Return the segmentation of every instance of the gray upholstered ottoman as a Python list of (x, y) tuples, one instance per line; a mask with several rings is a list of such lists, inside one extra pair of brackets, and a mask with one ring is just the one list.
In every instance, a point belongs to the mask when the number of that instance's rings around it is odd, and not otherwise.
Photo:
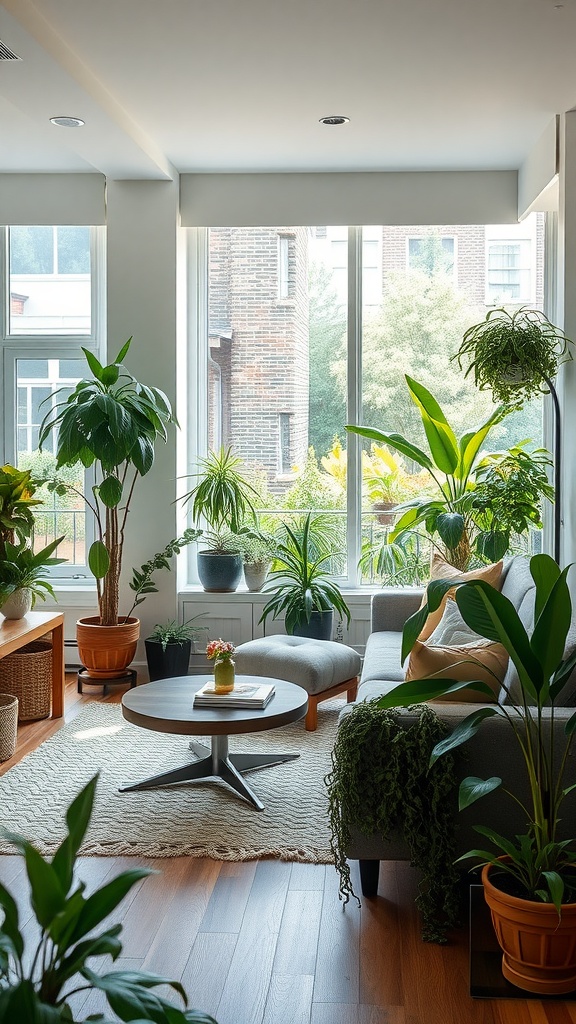
[(346, 691), (348, 702), (356, 699), (361, 659), (355, 650), (338, 642), (317, 640), (285, 635), (273, 635), (244, 643), (237, 647), (234, 657), (237, 673), (276, 677), (299, 685), (309, 693), (308, 709), (305, 721), (306, 730), (313, 731), (317, 726), (317, 709), (318, 703)]

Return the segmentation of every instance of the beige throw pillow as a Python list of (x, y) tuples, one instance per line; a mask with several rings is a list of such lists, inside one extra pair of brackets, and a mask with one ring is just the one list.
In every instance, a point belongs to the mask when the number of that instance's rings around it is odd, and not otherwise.
[[(485, 566), (462, 573), (449, 563), (439, 554), (435, 553), (432, 560), (431, 569), (431, 580), (443, 579), (482, 580), (500, 591), (503, 564), (502, 560), (497, 563)], [(441, 621), (447, 600), (454, 597), (455, 590), (449, 590), (442, 600), (441, 604), (437, 610), (429, 614), (418, 639), (423, 642), (428, 639)], [(426, 604), (426, 595), (424, 595), (420, 608)]]
[(465, 689), (435, 699), (439, 701), (482, 703), (496, 703), (508, 664), (508, 655), (502, 645), (485, 640), (457, 646), (431, 646), (417, 640), (410, 654), (405, 677), (406, 681), (414, 679), (422, 679), (435, 675), (460, 681), (472, 681), (479, 680), (488, 684), (493, 692), (492, 700), (486, 695), (472, 689)]

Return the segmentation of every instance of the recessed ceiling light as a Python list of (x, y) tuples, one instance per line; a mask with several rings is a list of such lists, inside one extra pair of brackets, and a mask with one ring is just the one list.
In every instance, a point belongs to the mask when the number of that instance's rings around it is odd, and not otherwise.
[(80, 118), (68, 116), (56, 116), (49, 119), (52, 124), (64, 127), (73, 128), (84, 126), (85, 122)]
[(350, 122), (350, 117), (339, 115), (333, 115), (320, 118), (319, 121), (320, 123), (333, 126), (340, 125)]

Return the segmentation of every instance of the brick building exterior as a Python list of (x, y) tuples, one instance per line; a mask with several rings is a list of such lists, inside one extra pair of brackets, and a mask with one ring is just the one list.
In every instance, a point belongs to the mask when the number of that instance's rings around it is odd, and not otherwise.
[[(346, 285), (344, 228), (263, 227), (259, 228), (211, 228), (209, 248), (209, 448), (231, 443), (246, 462), (264, 468), (271, 491), (283, 492), (294, 477), (292, 466), (304, 463), (308, 446), (309, 394), (309, 323), (308, 268), (310, 258), (317, 258), (319, 243), (325, 265), (333, 270), (341, 291)], [(482, 225), (441, 225), (432, 229), (443, 242), (449, 259), (453, 260), (455, 287), (466, 293), (475, 307), (514, 301), (498, 298), (499, 283), (513, 280), (522, 245), (530, 256), (530, 294), (521, 294), (518, 304), (543, 305), (544, 219), (540, 214), (529, 228), (503, 227), (488, 228)], [(410, 254), (431, 229), (410, 226), (391, 226), (367, 230), (378, 240), (379, 253), (374, 265), (378, 278), (371, 302), (378, 304), (386, 290), (387, 277), (394, 271), (404, 271), (411, 265)]]

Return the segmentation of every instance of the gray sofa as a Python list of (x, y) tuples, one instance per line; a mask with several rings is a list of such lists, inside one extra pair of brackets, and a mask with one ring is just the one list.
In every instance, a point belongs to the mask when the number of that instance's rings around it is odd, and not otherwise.
[[(404, 679), (404, 670), (400, 662), (401, 639), (404, 622), (420, 605), (422, 591), (414, 589), (391, 589), (374, 594), (372, 601), (372, 621), (356, 703), (377, 697), (387, 692)], [(502, 716), (494, 716), (484, 721), (478, 733), (459, 750), (458, 761), (463, 777), (469, 775), (486, 778), (496, 775), (513, 785), (514, 792), (518, 792), (518, 780), (524, 780), (524, 765), (518, 744), (511, 741), (510, 726)], [(472, 824), (481, 823), (505, 834), (523, 833), (525, 829), (521, 808), (502, 792), (496, 791), (459, 814), (456, 809), (458, 854), (480, 845), (479, 836), (472, 829)], [(376, 895), (380, 860), (410, 860), (408, 848), (400, 834), (385, 839), (381, 836), (366, 835), (358, 831), (353, 834), (347, 853), (348, 859), (359, 859), (363, 895)], [(535, 588), (529, 572), (529, 560), (518, 555), (504, 565), (502, 591), (513, 603), (527, 628), (532, 626)], [(561, 694), (553, 728), (561, 732), (567, 719), (573, 714), (576, 701), (576, 681), (574, 673)], [(469, 703), (434, 703), (434, 710), (449, 727), (464, 719), (475, 707)], [(564, 819), (568, 824), (564, 839), (573, 834), (573, 823), (576, 812), (576, 794), (571, 794), (564, 806)], [(513, 695), (518, 683), (515, 668), (510, 662), (504, 682)], [(572, 754), (568, 770), (567, 781), (576, 783), (576, 754)], [(572, 648), (576, 645), (576, 623), (573, 619), (567, 645)], [(414, 715), (404, 711), (400, 722), (407, 725), (414, 721)], [(348, 705), (341, 714), (341, 720), (352, 711), (354, 705)], [(504, 704), (507, 699), (503, 687), (499, 698)]]

